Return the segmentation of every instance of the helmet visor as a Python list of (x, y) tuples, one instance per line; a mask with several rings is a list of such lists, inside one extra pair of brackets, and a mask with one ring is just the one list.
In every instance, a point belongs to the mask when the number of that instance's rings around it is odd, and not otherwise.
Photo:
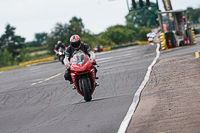
[(80, 41), (76, 42), (72, 42), (71, 45), (73, 48), (78, 48), (80, 45)]

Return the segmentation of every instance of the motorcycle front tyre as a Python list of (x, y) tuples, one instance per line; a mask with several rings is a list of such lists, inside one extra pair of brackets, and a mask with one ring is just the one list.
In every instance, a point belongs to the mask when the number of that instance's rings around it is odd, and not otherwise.
[(63, 65), (64, 63), (64, 56), (60, 56), (59, 60), (60, 60)]
[(83, 78), (82, 80), (81, 78), (82, 88), (84, 96), (84, 100), (87, 102), (91, 101), (92, 98), (90, 94), (89, 87), (88, 83), (86, 78)]

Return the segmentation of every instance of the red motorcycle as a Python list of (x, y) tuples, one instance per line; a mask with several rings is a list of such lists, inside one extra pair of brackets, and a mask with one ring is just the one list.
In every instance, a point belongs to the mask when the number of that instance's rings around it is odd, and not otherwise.
[(86, 102), (91, 101), (93, 92), (94, 92), (95, 88), (95, 69), (94, 69), (91, 61), (89, 57), (84, 53), (79, 51), (75, 53), (74, 54), (72, 59), (71, 57), (71, 76), (76, 89), (78, 93), (84, 97), (84, 99)]

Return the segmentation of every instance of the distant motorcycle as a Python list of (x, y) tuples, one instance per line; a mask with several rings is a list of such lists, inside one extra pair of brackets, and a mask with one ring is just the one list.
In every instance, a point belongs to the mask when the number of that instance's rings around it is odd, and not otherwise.
[(96, 47), (92, 49), (96, 54), (96, 52), (100, 52), (104, 51), (102, 46), (98, 46), (98, 44)]
[(89, 57), (84, 52), (80, 51), (79, 51), (74, 54), (73, 58), (71, 58), (71, 76), (76, 89), (78, 93), (84, 97), (84, 99), (86, 102), (91, 101), (93, 92), (94, 92), (96, 86), (95, 85), (95, 69), (94, 69), (91, 61)]
[(57, 56), (58, 56), (59, 61), (63, 64), (64, 64), (65, 52), (65, 48), (64, 50), (61, 46), (58, 50)]

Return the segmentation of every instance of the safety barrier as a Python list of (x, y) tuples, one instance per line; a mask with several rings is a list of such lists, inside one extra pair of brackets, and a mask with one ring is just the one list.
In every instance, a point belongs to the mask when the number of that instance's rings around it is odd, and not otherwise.
[(200, 51), (196, 51), (198, 52), (195, 52), (195, 58), (199, 58), (200, 56), (199, 52), (200, 54)]
[(111, 47), (109, 47), (105, 48), (102, 50), (107, 51), (111, 50)]
[(41, 59), (30, 61), (24, 62), (19, 64), (19, 66), (25, 65), (29, 65), (37, 63), (41, 63), (49, 61), (51, 61), (55, 60), (55, 57), (53, 55), (52, 57), (48, 57), (48, 58)]
[(139, 45), (149, 44), (148, 43), (148, 41), (142, 41), (137, 43), (139, 43)]
[(194, 28), (191, 28), (191, 32), (193, 44), (196, 44), (195, 35), (195, 33)]

